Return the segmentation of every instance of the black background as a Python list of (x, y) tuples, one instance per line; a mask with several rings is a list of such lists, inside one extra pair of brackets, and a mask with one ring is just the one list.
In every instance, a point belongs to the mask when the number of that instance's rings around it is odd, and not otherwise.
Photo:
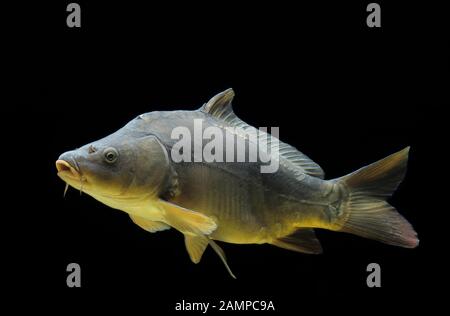
[[(7, 288), (16, 308), (42, 309), (62, 313), (74, 310), (108, 312), (124, 308), (150, 315), (173, 312), (176, 302), (185, 300), (218, 304), (218, 300), (272, 300), (279, 314), (298, 314), (308, 307), (317, 311), (364, 312), (395, 307), (410, 311), (418, 307), (432, 308), (439, 299), (437, 288), (446, 272), (442, 256), (445, 231), (436, 227), (448, 209), (444, 196), (436, 194), (440, 183), (433, 178), (441, 172), (438, 161), (447, 146), (439, 138), (445, 132), (445, 118), (440, 112), (449, 103), (444, 97), (444, 87), (448, 90), (448, 35), (444, 31), (443, 9), (430, 3), (382, 2), (382, 28), (370, 30), (366, 25), (366, 2), (249, 2), (245, 7), (238, 2), (141, 4), (126, 2), (81, 1), (82, 25), (81, 29), (70, 29), (65, 25), (67, 1), (55, 4), (45, 3), (21, 4), (3, 12), (6, 18), (4, 60), (8, 69), (2, 110), (4, 159), (4, 235)], [(64, 184), (56, 175), (54, 163), (59, 154), (109, 134), (139, 114), (155, 110), (196, 109), (215, 94), (229, 87), (235, 89), (234, 109), (238, 116), (253, 126), (279, 126), (281, 140), (297, 147), (321, 165), (329, 179), (343, 175), (410, 145), (411, 149), (408, 175), (391, 201), (417, 230), (421, 243), (415, 250), (392, 247), (354, 236), (318, 230), (325, 254), (314, 256), (304, 255), (265, 245), (222, 244), (237, 280), (231, 279), (215, 254), (209, 248), (198, 265), (192, 264), (185, 250), (182, 235), (173, 230), (150, 234), (135, 226), (126, 214), (110, 209), (87, 196), (71, 190), (62, 198)], [(82, 271), (82, 288), (66, 288), (66, 265), (71, 262), (80, 263)], [(382, 288), (366, 288), (366, 267), (370, 262), (380, 263), (382, 271)]]

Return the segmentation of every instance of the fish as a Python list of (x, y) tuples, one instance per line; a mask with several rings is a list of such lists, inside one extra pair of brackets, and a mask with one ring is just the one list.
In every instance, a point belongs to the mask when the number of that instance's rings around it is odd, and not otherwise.
[[(57, 175), (68, 185), (112, 208), (128, 213), (133, 223), (147, 231), (153, 233), (173, 228), (183, 234), (187, 252), (192, 262), (199, 263), (208, 245), (217, 253), (231, 276), (236, 278), (229, 266), (224, 252), (217, 242), (240, 244), (267, 244), (293, 251), (310, 254), (322, 254), (322, 246), (315, 234), (315, 228), (352, 234), (391, 245), (407, 248), (417, 248), (419, 240), (413, 227), (387, 200), (394, 192), (405, 176), (410, 147), (405, 148), (387, 157), (339, 178), (326, 180), (322, 168), (303, 153), (266, 132), (262, 132), (237, 117), (232, 106), (235, 91), (228, 89), (213, 97), (195, 111), (154, 111), (139, 115), (112, 134), (60, 155), (56, 162)], [(234, 139), (244, 145), (245, 154), (250, 154), (251, 145), (257, 142), (263, 154), (277, 163), (276, 171), (262, 172), (261, 166), (268, 164), (260, 158), (253, 161), (196, 159), (196, 151), (208, 145), (208, 139), (195, 136), (180, 147), (181, 138), (180, 129), (190, 133), (205, 132), (212, 128), (222, 133), (215, 140)], [(223, 146), (224, 154), (236, 159), (238, 145)], [(179, 159), (180, 155), (184, 157), (194, 156), (194, 160)]]

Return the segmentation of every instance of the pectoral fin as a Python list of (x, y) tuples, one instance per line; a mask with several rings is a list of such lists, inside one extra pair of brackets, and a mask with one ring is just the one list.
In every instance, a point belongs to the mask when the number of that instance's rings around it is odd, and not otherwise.
[(164, 223), (156, 221), (152, 221), (145, 219), (145, 218), (133, 215), (130, 215), (130, 217), (135, 224), (147, 231), (153, 233), (159, 231), (170, 229), (170, 226)]
[(182, 207), (160, 199), (160, 205), (164, 210), (164, 216), (167, 223), (184, 234), (199, 236), (211, 234), (217, 227), (217, 226), (213, 219), (209, 217), (198, 212), (187, 209)]

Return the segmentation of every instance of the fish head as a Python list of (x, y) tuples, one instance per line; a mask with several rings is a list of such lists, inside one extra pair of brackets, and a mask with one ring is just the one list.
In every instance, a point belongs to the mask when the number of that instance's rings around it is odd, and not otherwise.
[(158, 195), (166, 188), (171, 169), (166, 148), (155, 135), (136, 136), (119, 133), (85, 145), (77, 149), (63, 153), (56, 162), (57, 175), (68, 184), (76, 189), (91, 195), (111, 198), (118, 197), (134, 198), (138, 199), (144, 196)]

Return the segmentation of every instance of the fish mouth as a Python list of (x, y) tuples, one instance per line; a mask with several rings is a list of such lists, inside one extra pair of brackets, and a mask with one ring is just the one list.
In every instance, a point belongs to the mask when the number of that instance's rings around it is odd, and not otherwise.
[(59, 159), (55, 162), (56, 166), (57, 172), (59, 176), (65, 176), (69, 178), (71, 178), (75, 180), (80, 180), (82, 177), (81, 173), (79, 169), (75, 163), (75, 167), (73, 166), (68, 162), (64, 160), (60, 159)]

